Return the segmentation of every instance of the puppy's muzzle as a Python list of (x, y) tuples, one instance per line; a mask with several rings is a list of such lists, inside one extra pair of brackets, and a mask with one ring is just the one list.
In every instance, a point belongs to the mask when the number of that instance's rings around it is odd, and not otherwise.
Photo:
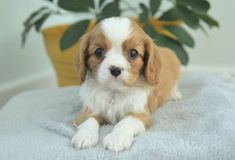
[(112, 75), (115, 77), (119, 76), (121, 73), (121, 69), (119, 67), (111, 66), (110, 69), (111, 76)]

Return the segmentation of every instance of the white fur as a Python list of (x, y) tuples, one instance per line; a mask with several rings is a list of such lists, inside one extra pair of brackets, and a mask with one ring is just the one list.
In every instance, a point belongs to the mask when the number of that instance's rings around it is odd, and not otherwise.
[(139, 119), (129, 116), (118, 123), (115, 127), (112, 132), (105, 137), (103, 141), (104, 147), (112, 151), (119, 152), (117, 151), (121, 151), (130, 147), (134, 139), (134, 136), (140, 133), (145, 131), (145, 127), (143, 123)]
[[(83, 106), (87, 107), (92, 110), (95, 114), (99, 114), (103, 116), (108, 122), (115, 123), (123, 118), (129, 114), (127, 113), (140, 113), (145, 111), (145, 106), (146, 106), (149, 93), (149, 89), (146, 85), (146, 87), (129, 87), (121, 86), (117, 89), (113, 89), (108, 87), (104, 85), (100, 85), (88, 75), (85, 82), (81, 87), (80, 92), (80, 97), (83, 101)], [(114, 85), (118, 85), (120, 84), (112, 84)]]
[(175, 100), (180, 100), (182, 97), (181, 91), (180, 93), (178, 89), (178, 85), (176, 82), (176, 86), (171, 90), (170, 99)]
[(87, 148), (94, 146), (98, 143), (99, 137), (99, 125), (97, 121), (93, 118), (89, 118), (79, 126), (78, 127), (78, 131), (72, 139), (72, 143), (74, 146), (74, 147), (82, 149)]
[(105, 37), (109, 39), (114, 47), (122, 44), (123, 41), (128, 38), (132, 31), (131, 23), (130, 19), (123, 17), (111, 17), (113, 18), (108, 18), (101, 21), (101, 27), (105, 35)]

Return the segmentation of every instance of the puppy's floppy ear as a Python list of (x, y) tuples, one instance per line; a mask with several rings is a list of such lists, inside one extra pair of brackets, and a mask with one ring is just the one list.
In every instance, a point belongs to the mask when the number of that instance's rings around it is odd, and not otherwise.
[(159, 75), (161, 67), (161, 63), (160, 56), (158, 52), (158, 48), (157, 46), (150, 37), (147, 37), (146, 41), (145, 39), (145, 48), (144, 61), (145, 65), (144, 72), (145, 78), (148, 84), (151, 85), (156, 85), (158, 83), (159, 79)]
[(81, 85), (84, 81), (85, 81), (87, 69), (87, 65), (86, 62), (88, 58), (89, 55), (88, 54), (89, 38), (89, 33), (86, 33), (86, 34), (82, 36), (80, 42), (80, 46), (79, 53), (77, 58), (78, 58), (77, 62), (79, 63), (77, 63), (79, 74), (79, 79)]

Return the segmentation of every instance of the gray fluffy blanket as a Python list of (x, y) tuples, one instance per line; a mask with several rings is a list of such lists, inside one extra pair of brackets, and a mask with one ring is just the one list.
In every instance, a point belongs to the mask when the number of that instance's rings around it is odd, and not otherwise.
[(109, 125), (103, 126), (100, 131), (100, 140), (98, 145), (94, 148), (82, 150), (75, 149), (71, 145), (71, 138), (77, 130), (72, 126), (71, 122), (76, 116), (80, 109), (79, 100), (77, 96), (79, 91), (79, 87), (73, 87), (58, 89), (43, 90), (24, 93), (17, 96), (8, 102), (8, 103), (0, 112), (0, 160), (101, 160), (122, 160), (126, 159), (141, 160), (235, 160), (235, 84), (233, 80), (229, 75), (216, 73), (195, 73), (187, 72), (182, 75), (182, 80), (180, 84), (180, 90), (183, 95), (183, 99), (179, 101), (171, 101), (165, 104), (158, 110), (154, 114), (153, 127), (136, 137), (135, 141), (130, 149), (126, 151), (118, 153), (114, 153), (104, 149), (101, 143), (105, 135), (112, 130), (113, 126)]

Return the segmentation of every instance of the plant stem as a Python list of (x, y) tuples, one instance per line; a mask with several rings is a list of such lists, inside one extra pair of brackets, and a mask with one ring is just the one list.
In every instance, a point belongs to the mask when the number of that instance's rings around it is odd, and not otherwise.
[(137, 14), (139, 13), (135, 10), (133, 10), (133, 8), (128, 7), (120, 10), (123, 12), (129, 11), (133, 11), (132, 12)]

